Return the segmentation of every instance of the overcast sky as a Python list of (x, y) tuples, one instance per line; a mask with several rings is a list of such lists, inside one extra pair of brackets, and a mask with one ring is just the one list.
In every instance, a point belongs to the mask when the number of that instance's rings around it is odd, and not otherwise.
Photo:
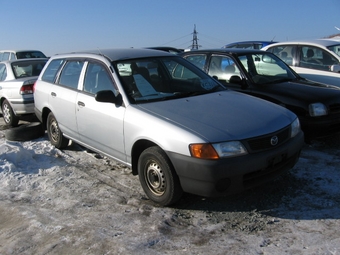
[(188, 48), (192, 42), (194, 25), (198, 33), (198, 43), (204, 48), (218, 48), (228, 43), (245, 40), (268, 40), (283, 41), (299, 39), (308, 39), (324, 37), (340, 32), (334, 26), (340, 27), (340, 0), (283, 0), (279, 1), (267, 0), (213, 0), (207, 1), (187, 0), (113, 0), (109, 1), (99, 0), (38, 0), (24, 1), (2, 0), (0, 20), (2, 25), (1, 34), (0, 49), (38, 49), (49, 55), (72, 51), (101, 48), (163, 46), (171, 46), (181, 48)]

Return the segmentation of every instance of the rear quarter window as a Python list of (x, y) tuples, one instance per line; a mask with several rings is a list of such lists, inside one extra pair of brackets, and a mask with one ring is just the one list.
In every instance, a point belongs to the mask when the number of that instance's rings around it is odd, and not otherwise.
[(49, 63), (42, 76), (41, 80), (52, 83), (54, 82), (57, 74), (60, 68), (63, 64), (65, 61), (65, 59), (57, 59), (53, 60)]
[(6, 66), (4, 64), (0, 64), (0, 81), (4, 81), (6, 79), (7, 73)]

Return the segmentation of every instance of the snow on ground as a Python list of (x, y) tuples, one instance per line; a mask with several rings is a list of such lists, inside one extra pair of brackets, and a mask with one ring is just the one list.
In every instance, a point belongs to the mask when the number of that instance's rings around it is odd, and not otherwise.
[(275, 254), (340, 254), (340, 137), (315, 141), (303, 149), (300, 160), (292, 170), (271, 183), (235, 196), (222, 198), (208, 199), (186, 194), (180, 202), (174, 206), (165, 208), (157, 206), (148, 200), (141, 188), (137, 176), (132, 176), (129, 169), (111, 160), (89, 152), (72, 142), (66, 150), (61, 151), (50, 145), (47, 136), (28, 142), (13, 142), (4, 140), (4, 131), (0, 131), (0, 254)]

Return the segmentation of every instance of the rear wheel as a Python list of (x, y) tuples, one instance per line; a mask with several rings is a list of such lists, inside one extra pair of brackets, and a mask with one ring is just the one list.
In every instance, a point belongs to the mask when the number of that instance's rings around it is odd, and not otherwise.
[(67, 147), (68, 143), (69, 143), (69, 139), (65, 138), (62, 132), (59, 127), (58, 123), (53, 113), (49, 113), (47, 120), (47, 131), (49, 139), (52, 145), (59, 149), (63, 149), (63, 148)]
[(2, 104), (2, 110), (3, 116), (5, 123), (9, 126), (14, 127), (18, 126), (19, 120), (19, 118), (15, 115), (13, 110), (7, 99), (5, 99)]
[(141, 185), (144, 191), (151, 200), (161, 205), (166, 206), (170, 205), (178, 201), (181, 197), (183, 192), (180, 183), (179, 179), (173, 168), (172, 164), (163, 150), (156, 146), (145, 149), (141, 154), (138, 163), (138, 172)]

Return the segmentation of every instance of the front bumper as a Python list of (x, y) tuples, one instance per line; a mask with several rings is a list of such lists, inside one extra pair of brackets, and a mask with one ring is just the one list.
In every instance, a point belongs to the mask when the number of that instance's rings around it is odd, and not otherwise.
[(289, 170), (295, 165), (299, 158), (301, 150), (304, 144), (304, 135), (301, 131), (297, 136), (278, 147), (273, 149), (237, 157), (214, 160), (204, 160), (181, 155), (174, 153), (168, 153), (169, 156), (179, 177), (183, 191), (189, 193), (207, 197), (211, 197), (222, 196), (237, 193), (262, 184), (275, 178), (284, 172)]
[(301, 123), (301, 127), (305, 134), (306, 138), (317, 138), (329, 136), (339, 133), (340, 133), (340, 112), (339, 114), (335, 114), (321, 117), (307, 117), (309, 118), (303, 117), (299, 117), (300, 123)]

